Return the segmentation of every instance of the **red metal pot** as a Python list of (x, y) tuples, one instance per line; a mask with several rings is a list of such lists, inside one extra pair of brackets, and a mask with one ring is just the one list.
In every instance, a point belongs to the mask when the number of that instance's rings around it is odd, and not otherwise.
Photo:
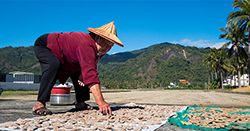
[(71, 91), (72, 86), (54, 86), (51, 91), (52, 96), (54, 94), (70, 94), (70, 89)]

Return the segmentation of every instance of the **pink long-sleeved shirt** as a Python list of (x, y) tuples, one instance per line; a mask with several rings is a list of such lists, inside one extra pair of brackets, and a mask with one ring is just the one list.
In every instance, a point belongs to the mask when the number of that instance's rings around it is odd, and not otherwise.
[(47, 46), (55, 55), (59, 60), (61, 64), (58, 76), (59, 81), (62, 83), (66, 82), (69, 76), (77, 72), (82, 72), (79, 74), (81, 74), (83, 82), (86, 86), (90, 87), (95, 84), (100, 84), (100, 81), (98, 76), (97, 65), (99, 57), (98, 57), (97, 53), (98, 53), (96, 45), (94, 39), (88, 34), (81, 32), (66, 32), (62, 33), (51, 33), (48, 35), (47, 42)]

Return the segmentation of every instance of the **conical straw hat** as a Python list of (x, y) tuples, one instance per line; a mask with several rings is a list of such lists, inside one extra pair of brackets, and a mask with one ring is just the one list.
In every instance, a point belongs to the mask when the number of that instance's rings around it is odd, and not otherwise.
[(111, 22), (102, 26), (98, 28), (88, 28), (88, 32), (89, 31), (102, 37), (112, 42), (113, 43), (115, 43), (123, 47), (124, 46), (117, 36), (116, 29), (114, 23), (114, 21)]

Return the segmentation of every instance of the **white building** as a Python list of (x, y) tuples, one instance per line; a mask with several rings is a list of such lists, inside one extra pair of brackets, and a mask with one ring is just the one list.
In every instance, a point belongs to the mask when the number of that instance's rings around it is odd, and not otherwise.
[(10, 76), (11, 75), (13, 79), (13, 83), (34, 83), (34, 73), (24, 72), (14, 71), (16, 72), (9, 72)]
[[(235, 76), (227, 78), (228, 79), (224, 80), (223, 85), (238, 86), (238, 77), (236, 74)], [(248, 74), (243, 74), (242, 76), (241, 74), (240, 83), (241, 81), (241, 86), (248, 86), (249, 82), (249, 79)]]

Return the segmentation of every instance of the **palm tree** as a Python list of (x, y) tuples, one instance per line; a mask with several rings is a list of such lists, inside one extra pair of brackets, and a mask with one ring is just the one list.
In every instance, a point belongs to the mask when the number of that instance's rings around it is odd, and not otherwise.
[[(240, 28), (246, 32), (246, 35), (248, 32), (248, 43), (250, 43), (250, 0), (234, 0), (233, 5), (234, 8), (239, 10), (237, 10), (231, 13), (230, 14), (228, 17), (228, 22), (232, 22), (237, 23), (237, 24), (239, 27)], [(250, 47), (248, 44), (248, 68), (249, 82), (249, 86), (250, 84)]]
[(242, 67), (241, 68), (242, 63), (241, 65), (242, 62), (246, 62), (247, 57), (247, 53), (245, 52), (244, 47), (246, 44), (246, 37), (245, 33), (243, 29), (239, 27), (237, 23), (230, 21), (232, 22), (228, 22), (227, 26), (224, 28), (219, 29), (224, 33), (220, 35), (220, 38), (223, 38), (230, 41), (226, 43), (223, 46), (223, 48), (228, 47), (230, 45), (232, 45), (229, 50), (229, 57), (235, 56), (236, 58), (237, 67), (238, 77), (238, 83), (239, 87), (241, 87), (241, 83), (240, 79), (241, 75), (240, 71)]
[[(223, 90), (224, 87), (223, 86), (223, 74), (227, 69), (228, 66), (226, 60), (227, 60), (226, 58), (226, 54), (224, 49), (220, 49), (212, 48), (209, 53), (206, 57), (204, 61), (205, 64), (208, 68), (211, 73), (210, 76), (212, 76), (212, 81), (220, 79), (220, 86)], [(215, 74), (215, 79), (213, 78), (213, 74)]]
[(217, 79), (217, 75), (215, 75), (215, 79), (214, 77), (214, 73), (216, 74), (216, 57), (217, 57), (216, 53), (217, 55), (216, 50), (215, 48), (211, 49), (208, 55), (207, 54), (204, 60), (204, 63), (207, 67), (210, 73), (209, 76), (209, 82), (211, 77), (211, 81), (215, 81), (213, 80), (216, 79)]

